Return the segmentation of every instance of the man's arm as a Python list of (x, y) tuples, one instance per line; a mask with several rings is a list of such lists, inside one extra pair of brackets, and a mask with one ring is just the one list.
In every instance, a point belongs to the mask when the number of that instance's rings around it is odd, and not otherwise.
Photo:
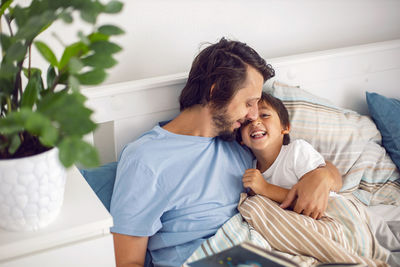
[(283, 208), (287, 208), (295, 202), (293, 210), (298, 213), (306, 215), (316, 219), (321, 218), (326, 209), (330, 190), (331, 191), (338, 191), (342, 186), (342, 178), (336, 167), (330, 162), (326, 162), (326, 166), (318, 168), (304, 175), (297, 184), (292, 187), (287, 196), (280, 206)]
[(116, 262), (116, 267), (135, 267), (144, 266), (145, 259), (148, 240), (148, 237), (141, 237), (125, 235), (123, 234), (113, 233), (114, 241), (114, 246)]

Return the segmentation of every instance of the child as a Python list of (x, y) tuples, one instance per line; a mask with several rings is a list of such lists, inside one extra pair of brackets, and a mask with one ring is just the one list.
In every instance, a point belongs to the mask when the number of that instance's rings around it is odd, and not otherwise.
[[(289, 117), (287, 109), (281, 101), (269, 94), (263, 92), (259, 105), (259, 118), (254, 121), (246, 123), (240, 130), (239, 141), (251, 149), (256, 158), (254, 162), (254, 169), (248, 169), (243, 176), (243, 184), (245, 188), (249, 188), (255, 193), (269, 198), (277, 202), (282, 203), (292, 186), (296, 184), (301, 178), (305, 174), (321, 166), (325, 166), (325, 161), (321, 154), (316, 151), (310, 144), (303, 140), (296, 140), (291, 143), (289, 134), (290, 128)], [(320, 218), (323, 214), (313, 214), (313, 218)], [(337, 196), (333, 191), (330, 196)]]
[[(242, 181), (245, 188), (249, 188), (254, 196), (244, 200), (242, 196), (238, 209), (244, 218), (259, 232), (264, 236), (273, 248), (290, 254), (312, 256), (323, 262), (356, 262), (371, 265), (384, 265), (388, 257), (388, 251), (381, 247), (372, 233), (367, 238), (362, 233), (360, 237), (371, 241), (361, 244), (355, 244), (354, 241), (357, 229), (367, 229), (366, 216), (359, 207), (354, 208), (354, 203), (332, 192), (328, 203), (327, 214), (332, 216), (322, 216), (322, 214), (312, 214), (313, 218), (322, 218), (318, 220), (290, 211), (285, 211), (290, 214), (283, 214), (283, 210), (275, 203), (270, 200), (280, 203), (284, 200), (290, 189), (294, 185), (308, 172), (326, 164), (324, 159), (310, 144), (303, 140), (290, 141), (289, 133), (290, 127), (288, 111), (280, 100), (264, 92), (258, 104), (259, 112), (258, 119), (247, 123), (241, 127), (238, 141), (250, 148), (255, 156), (254, 169), (245, 170)], [(347, 209), (352, 209), (358, 216), (349, 223), (347, 217), (341, 214), (335, 213), (334, 205), (346, 205)]]

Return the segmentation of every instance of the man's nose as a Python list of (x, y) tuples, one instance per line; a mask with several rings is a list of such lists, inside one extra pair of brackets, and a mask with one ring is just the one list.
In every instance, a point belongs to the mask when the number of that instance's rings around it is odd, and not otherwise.
[(258, 116), (258, 105), (256, 104), (254, 105), (250, 108), (248, 113), (247, 118), (248, 119), (251, 121), (253, 121), (257, 120)]

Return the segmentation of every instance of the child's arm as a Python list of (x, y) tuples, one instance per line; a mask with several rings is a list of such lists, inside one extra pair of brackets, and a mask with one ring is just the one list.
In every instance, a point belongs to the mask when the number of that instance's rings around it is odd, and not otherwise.
[(289, 190), (276, 185), (271, 184), (266, 181), (258, 169), (247, 169), (244, 174), (242, 180), (244, 188), (250, 188), (254, 193), (262, 195), (269, 198), (274, 201), (279, 202), (277, 203), (282, 203), (288, 194)]

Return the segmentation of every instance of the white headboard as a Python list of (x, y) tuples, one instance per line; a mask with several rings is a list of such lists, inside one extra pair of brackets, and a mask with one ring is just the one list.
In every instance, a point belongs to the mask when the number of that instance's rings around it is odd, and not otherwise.
[[(376, 92), (389, 97), (400, 98), (400, 40), (390, 41), (315, 52), (270, 59), (265, 60), (275, 68), (276, 76), (265, 84), (269, 86), (276, 80), (292, 85), (298, 85), (312, 93), (326, 98), (339, 106), (357, 111), (362, 114), (368, 114), (365, 98), (365, 91)], [(94, 110), (94, 120), (100, 125), (91, 139), (99, 151), (102, 163), (115, 161), (125, 144), (136, 139), (144, 132), (152, 128), (157, 122), (173, 118), (179, 111), (178, 97), (186, 81), (187, 73), (179, 73), (177, 74), (83, 89), (83, 93), (88, 97), (87, 106)]]

